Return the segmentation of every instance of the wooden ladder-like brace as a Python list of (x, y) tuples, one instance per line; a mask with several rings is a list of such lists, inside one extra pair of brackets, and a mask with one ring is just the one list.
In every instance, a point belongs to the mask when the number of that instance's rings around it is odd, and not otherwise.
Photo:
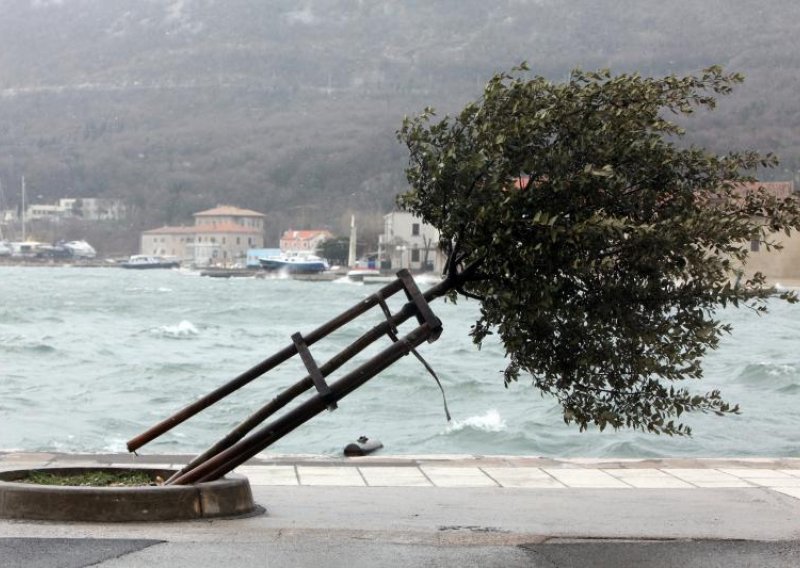
[[(271, 401), (260, 408), (225, 436), (171, 477), (166, 483), (180, 485), (218, 479), (326, 409), (332, 411), (337, 408), (337, 402), (364, 384), (405, 355), (413, 353), (422, 360), (415, 348), (423, 343), (436, 341), (441, 333), (442, 325), (408, 271), (400, 270), (396, 279), (348, 310), (305, 336), (298, 333), (292, 334), (292, 344), (129, 441), (127, 447), (132, 452), (161, 435), (289, 359), (298, 353), (309, 374), (280, 393)], [(309, 350), (310, 346), (376, 306), (384, 311), (386, 319), (361, 336), (324, 364), (318, 365)], [(326, 378), (374, 342), (387, 335), (394, 341), (391, 345), (336, 381), (329, 384)], [(317, 391), (302, 403), (267, 423), (263, 423), (295, 398), (313, 387)], [(385, 300), (402, 289), (409, 301), (393, 315), (389, 310)], [(402, 337), (397, 336), (397, 327), (412, 317), (416, 317), (418, 326)]]

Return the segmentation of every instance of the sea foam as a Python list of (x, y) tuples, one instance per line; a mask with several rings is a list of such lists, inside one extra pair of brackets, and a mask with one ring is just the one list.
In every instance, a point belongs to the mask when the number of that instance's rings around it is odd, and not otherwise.
[(469, 417), (463, 420), (455, 420), (447, 427), (447, 432), (457, 432), (468, 429), (474, 430), (478, 430), (486, 432), (498, 432), (505, 431), (507, 428), (505, 421), (496, 409), (491, 409), (482, 415), (477, 415)]
[(190, 322), (185, 319), (176, 325), (167, 325), (151, 330), (156, 334), (175, 339), (186, 339), (195, 337), (199, 335), (198, 329)]

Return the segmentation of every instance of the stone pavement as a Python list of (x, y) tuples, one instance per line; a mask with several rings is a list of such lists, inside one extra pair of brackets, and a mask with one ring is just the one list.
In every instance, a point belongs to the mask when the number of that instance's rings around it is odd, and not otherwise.
[[(379, 456), (339, 459), (310, 456), (260, 456), (237, 470), (249, 478), (256, 502), (267, 508), (267, 514), (246, 519), (140, 524), (43, 523), (0, 520), (0, 566), (73, 567), (93, 565), (106, 567), (247, 566), (415, 566), (800, 566), (800, 459), (681, 459), (631, 460), (557, 459), (502, 456)], [(0, 469), (80, 465), (153, 465), (178, 467), (188, 456), (145, 456), (134, 458), (124, 455), (0, 454)]]
[[(761, 458), (697, 459), (685, 458), (651, 459), (558, 459), (513, 456), (414, 455), (346, 458), (295, 455), (291, 456), (265, 456), (257, 458), (238, 468), (236, 472), (247, 476), (252, 486), (415, 487), (479, 488), (484, 487), (553, 489), (574, 488), (597, 489), (659, 489), (748, 488), (759, 487), (800, 499), (800, 458), (769, 459)], [(180, 468), (191, 456), (173, 456), (85, 455), (30, 453), (0, 453), (0, 470), (37, 467), (65, 467), (79, 465), (142, 466)]]

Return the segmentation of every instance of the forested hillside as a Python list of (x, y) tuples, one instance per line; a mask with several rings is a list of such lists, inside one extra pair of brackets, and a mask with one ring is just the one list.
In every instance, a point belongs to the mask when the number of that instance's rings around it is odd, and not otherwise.
[(784, 160), (772, 177), (792, 180), (800, 168), (800, 128), (798, 34), (800, 2), (780, 0), (765, 3), (737, 0), (405, 0), (0, 0), (0, 177), (12, 206), (19, 198), (10, 188), (24, 172), (32, 199), (45, 202), (64, 196), (120, 196), (136, 210), (135, 227), (188, 222), (193, 211), (225, 202), (268, 212), (271, 235), (290, 226), (324, 224), (338, 230), (350, 211), (378, 212), (391, 207), (395, 193), (404, 189), (405, 150), (393, 138), (404, 114), (417, 112), (428, 105), (447, 112), (476, 97), (488, 76), (527, 59), (534, 72), (559, 80), (576, 66), (656, 74), (693, 72), (716, 62), (746, 75), (748, 81), (712, 115), (698, 118), (692, 140), (721, 150), (749, 147), (777, 152)]

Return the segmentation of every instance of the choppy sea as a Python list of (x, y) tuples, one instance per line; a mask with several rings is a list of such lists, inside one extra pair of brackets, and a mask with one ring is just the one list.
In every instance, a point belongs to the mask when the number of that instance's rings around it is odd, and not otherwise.
[[(130, 438), (287, 345), (293, 332), (308, 333), (375, 291), (371, 286), (342, 282), (303, 282), (284, 279), (208, 278), (183, 270), (131, 271), (113, 268), (43, 267), (0, 267), (0, 450), (80, 452), (123, 452)], [(746, 309), (726, 309), (719, 317), (734, 324), (734, 332), (705, 361), (705, 379), (696, 385), (697, 390), (721, 389), (728, 400), (741, 404), (742, 415), (723, 417), (690, 414), (685, 420), (695, 431), (690, 438), (674, 438), (624, 431), (584, 432), (562, 422), (559, 408), (523, 380), (504, 389), (502, 375), (505, 364), (502, 346), (491, 342), (476, 350), (467, 333), (479, 310), (474, 302), (431, 304), (444, 323), (444, 332), (438, 341), (418, 349), (442, 379), (453, 420), (447, 423), (438, 386), (414, 357), (406, 357), (339, 403), (339, 409), (315, 418), (271, 447), (269, 453), (339, 454), (344, 446), (361, 435), (379, 439), (390, 454), (498, 454), (576, 457), (741, 456), (800, 456), (800, 307), (775, 300), (765, 317)], [(306, 374), (299, 358), (295, 358), (143, 448), (139, 453), (194, 453), (204, 449), (281, 390)], [(315, 360), (324, 362), (384, 317), (378, 309), (310, 348)], [(353, 366), (388, 343), (388, 339), (355, 361)]]

